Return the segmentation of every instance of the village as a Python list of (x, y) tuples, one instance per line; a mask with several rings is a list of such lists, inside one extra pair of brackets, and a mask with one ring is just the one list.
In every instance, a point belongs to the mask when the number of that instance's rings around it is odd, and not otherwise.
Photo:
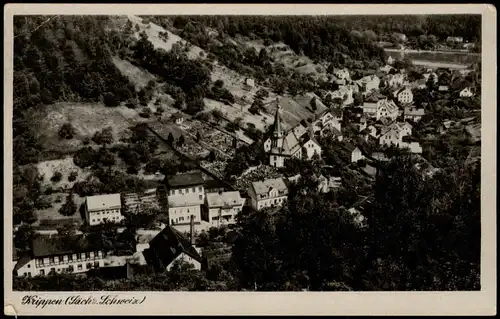
[[(370, 220), (365, 213), (374, 201), (377, 180), (388, 164), (404, 155), (411, 157), (424, 180), (452, 165), (453, 157), (463, 156), (467, 165), (480, 161), (481, 90), (477, 64), (456, 68), (411, 63), (411, 58), (397, 59), (388, 53), (382, 61), (354, 61), (355, 68), (339, 67), (297, 54), (286, 44), (235, 38), (226, 41), (246, 49), (261, 50), (258, 56), (273, 66), (271, 73), (290, 72), (293, 81), (306, 83), (297, 89), (291, 81), (286, 89), (280, 89), (280, 77), (242, 75), (209, 53), (145, 18), (127, 16), (119, 23), (130, 26), (128, 31), (137, 51), (149, 57), (151, 52), (174, 52), (178, 61), (207, 70), (204, 96), (192, 100), (183, 91), (196, 95), (198, 90), (174, 85), (151, 71), (155, 69), (132, 53), (112, 55), (112, 64), (130, 83), (135, 96), (115, 104), (109, 93), (96, 103), (58, 102), (48, 105), (42, 117), (47, 121), (40, 134), (44, 151), (50, 155), (29, 161), (18, 155), (19, 167), (14, 169), (14, 195), (15, 199), (12, 267), (14, 277), (28, 280), (58, 274), (105, 278), (110, 280), (129, 279), (147, 269), (157, 273), (187, 269), (208, 273), (230, 264), (236, 242), (243, 237), (242, 225), (246, 220), (286, 214), (290, 200), (295, 201), (298, 195), (332, 199), (359, 230), (368, 229)], [(445, 41), (462, 45), (464, 38), (448, 36)], [(204, 74), (182, 75), (195, 83)]]
[[(436, 90), (430, 94), (444, 94), (451, 90), (447, 85), (438, 85), (438, 78), (442, 75), (430, 69), (423, 74), (424, 79), (411, 82), (403, 69), (394, 74), (393, 61), (389, 58), (386, 65), (374, 74), (352, 81), (348, 69), (336, 69), (332, 77), (339, 89), (327, 93), (337, 104), (329, 109), (321, 102), (321, 98), (311, 94), (313, 102), (320, 105), (309, 111), (315, 116), (293, 126), (282, 118), (285, 111), (279, 98), (269, 102), (273, 121), (262, 145), (268, 161), (258, 166), (246, 169), (238, 178), (239, 186), (232, 186), (220, 178), (216, 171), (210, 176), (205, 173), (212, 168), (208, 164), (203, 171), (199, 169), (164, 177), (164, 188), (151, 189), (143, 194), (102, 194), (84, 198), (84, 222), (93, 227), (102, 223), (116, 225), (122, 232), (125, 228), (123, 210), (137, 214), (151, 206), (160, 207), (160, 192), (165, 192), (168, 202), (165, 222), (158, 225), (157, 230), (138, 229), (134, 238), (136, 245), (129, 256), (114, 256), (89, 241), (84, 234), (72, 235), (70, 240), (63, 240), (47, 231), (41, 231), (48, 238), (36, 240), (31, 256), (17, 256), (13, 257), (14, 269), (18, 276), (35, 276), (58, 272), (82, 273), (94, 268), (105, 267), (122, 267), (132, 261), (169, 269), (177, 259), (193, 264), (195, 270), (210, 264), (210, 258), (215, 254), (196, 246), (196, 238), (212, 228), (228, 227), (236, 223), (237, 215), (247, 207), (256, 211), (268, 208), (278, 208), (286, 204), (289, 185), (300, 179), (300, 174), (288, 177), (278, 171), (292, 158), (310, 161), (321, 159), (323, 151), (319, 138), (327, 138), (338, 144), (338, 153), (345, 158), (346, 165), (353, 167), (368, 179), (374, 179), (379, 162), (390, 160), (386, 150), (390, 147), (403, 149), (420, 156), (422, 148), (418, 140), (412, 136), (412, 128), (426, 114), (423, 106), (417, 107), (414, 102), (414, 91), (431, 86)], [(333, 191), (341, 186), (342, 182), (339, 172), (333, 174), (317, 176), (317, 188), (322, 192)], [(361, 204), (364, 200), (348, 208), (354, 218), (362, 228), (364, 221)], [(474, 87), (461, 87), (453, 89), (460, 99), (468, 99), (474, 96)], [(184, 115), (176, 112), (171, 118), (171, 124), (176, 125), (182, 130), (186, 124)], [(343, 136), (347, 125), (356, 128), (356, 136)], [(218, 149), (227, 157), (234, 156), (235, 147), (224, 150)], [(354, 107), (356, 94), (362, 94), (363, 103)], [(252, 80), (244, 83), (251, 88), (255, 85)], [(449, 129), (450, 123), (443, 123), (443, 130)], [(440, 168), (428, 168), (427, 175)], [(346, 121), (346, 112), (355, 114)], [(381, 88), (390, 95), (380, 94)], [(314, 108), (310, 105), (301, 105), (305, 108)], [(209, 146), (200, 148), (208, 152)]]

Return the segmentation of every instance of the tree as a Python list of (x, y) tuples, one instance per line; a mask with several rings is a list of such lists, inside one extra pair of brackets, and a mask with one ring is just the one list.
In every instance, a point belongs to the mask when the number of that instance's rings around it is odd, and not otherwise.
[(65, 139), (72, 139), (75, 134), (75, 130), (73, 126), (69, 123), (66, 123), (62, 125), (59, 131), (59, 134), (60, 138)]
[(175, 141), (175, 139), (171, 132), (170, 132), (167, 138), (167, 142), (169, 145), (173, 145)]
[(148, 107), (144, 107), (139, 114), (141, 117), (146, 118), (152, 117), (151, 116), (152, 112), (150, 108)]
[(112, 144), (114, 140), (113, 133), (113, 131), (111, 127), (106, 127), (99, 132), (99, 131), (95, 133), (92, 139), (95, 143), (99, 145), (103, 145)]
[(37, 234), (36, 233), (34, 229), (29, 225), (21, 225), (15, 232), (13, 241), (14, 245), (15, 248), (22, 252), (25, 252), (31, 249), (31, 245), (34, 238), (35, 239)]
[(353, 95), (354, 102), (354, 106), (359, 106), (363, 104), (364, 100), (362, 93), (358, 92), (355, 92)]
[(58, 171), (56, 171), (51, 178), (51, 180), (52, 182), (57, 183), (60, 181), (61, 181), (62, 177), (62, 173)]
[(71, 182), (75, 181), (78, 175), (78, 172), (76, 171), (72, 171), (68, 176), (68, 181)]
[(61, 207), (59, 211), (60, 214), (64, 216), (70, 216), (74, 215), (77, 209), (77, 205), (75, 203), (73, 199), (73, 193), (71, 192), (67, 195), (66, 201)]
[(113, 93), (109, 92), (108, 92), (104, 94), (103, 99), (104, 104), (109, 107), (115, 107), (119, 105), (119, 101)]
[(196, 142), (199, 142), (201, 139), (201, 135), (199, 131), (196, 133)]
[(183, 146), (185, 142), (185, 139), (183, 135), (181, 135), (178, 140), (177, 143), (178, 146)]

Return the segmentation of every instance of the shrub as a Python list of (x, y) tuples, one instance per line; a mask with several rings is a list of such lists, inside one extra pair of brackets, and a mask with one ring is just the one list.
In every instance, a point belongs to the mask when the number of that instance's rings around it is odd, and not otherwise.
[(95, 143), (100, 145), (111, 144), (113, 141), (113, 132), (111, 127), (105, 127), (101, 132), (97, 132), (95, 133), (93, 138), (92, 139)]
[(109, 107), (115, 107), (119, 105), (119, 102), (115, 95), (112, 93), (108, 92), (104, 94), (103, 99), (104, 104)]
[(61, 181), (62, 177), (62, 173), (61, 173), (58, 171), (56, 171), (51, 178), (51, 181), (55, 183), (59, 183), (57, 182)]
[(66, 123), (62, 125), (59, 131), (59, 134), (60, 138), (65, 139), (72, 139), (75, 133), (75, 130), (73, 126), (69, 123)]
[(144, 118), (148, 118), (150, 117), (152, 112), (151, 111), (148, 107), (144, 107), (146, 108), (143, 108), (141, 112), (140, 111), (139, 115)]
[(77, 171), (73, 171), (69, 174), (68, 179), (68, 181), (72, 182), (75, 181), (78, 175), (78, 172)]

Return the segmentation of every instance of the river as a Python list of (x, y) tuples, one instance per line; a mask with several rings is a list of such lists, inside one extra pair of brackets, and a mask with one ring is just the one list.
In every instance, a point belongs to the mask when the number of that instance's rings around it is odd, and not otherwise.
[(386, 53), (390, 56), (396, 59), (401, 59), (406, 56), (410, 58), (415, 65), (427, 66), (431, 68), (437, 68), (441, 67), (453, 69), (467, 69), (470, 64), (477, 62), (481, 60), (481, 54), (479, 53), (458, 52), (440, 51), (418, 51), (410, 50), (406, 51), (393, 49), (385, 49)]

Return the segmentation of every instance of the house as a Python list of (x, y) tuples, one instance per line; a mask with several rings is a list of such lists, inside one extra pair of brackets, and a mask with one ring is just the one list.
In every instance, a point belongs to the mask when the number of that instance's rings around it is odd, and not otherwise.
[(358, 123), (356, 123), (356, 126), (359, 132), (363, 131), (367, 126), (367, 121), (366, 116), (365, 118), (364, 116), (360, 118)]
[(380, 83), (380, 78), (375, 75), (369, 75), (371, 76), (366, 76), (355, 82), (360, 86), (360, 92), (364, 93), (365, 94), (372, 91), (377, 90), (378, 90)]
[(322, 149), (321, 147), (312, 134), (308, 134), (310, 135), (307, 135), (303, 145), (304, 150), (305, 148), (306, 154), (308, 159), (312, 159), (315, 154), (321, 158)]
[[(314, 153), (313, 150), (315, 150), (319, 153), (321, 152), (321, 148), (314, 138), (310, 137), (307, 129), (300, 125), (286, 132), (283, 129), (282, 121), (280, 113), (281, 108), (278, 102), (273, 126), (272, 135), (264, 141), (264, 151), (268, 154), (270, 165), (276, 167), (283, 167), (286, 159), (291, 157), (302, 158), (302, 150), (305, 145), (307, 151), (309, 150), (306, 155), (307, 159), (311, 159)], [(309, 143), (306, 146), (305, 143)]]
[(254, 80), (250, 78), (246, 78), (244, 82), (244, 88), (248, 90), (249, 90), (255, 87), (255, 82)]
[(402, 143), (402, 138), (403, 138), (401, 130), (395, 127), (391, 127), (391, 128), (386, 130), (382, 132), (379, 138), (379, 144), (382, 145), (393, 146), (397, 146), (399, 147), (403, 142)]
[(166, 186), (168, 197), (168, 201), (169, 205), (168, 210), (169, 220), (171, 224), (180, 225), (189, 224), (191, 215), (194, 215), (194, 223), (200, 223), (201, 219), (201, 206), (204, 202), (205, 198), (204, 186), (205, 182), (202, 175), (198, 170), (193, 172), (183, 173), (182, 174), (170, 175), (166, 177)]
[(340, 80), (349, 80), (350, 78), (349, 70), (345, 68), (341, 69), (335, 69), (334, 71), (334, 75)]
[(369, 102), (365, 102), (362, 106), (363, 111), (363, 115), (367, 117), (373, 118), (377, 117), (377, 109), (378, 105), (377, 103)]
[(229, 191), (231, 192), (211, 193), (206, 195), (205, 206), (202, 215), (202, 220), (209, 222), (212, 227), (219, 227), (223, 225), (231, 224), (235, 223), (235, 217), (242, 209), (245, 202), (245, 199), (241, 197), (239, 191)]
[(249, 188), (248, 193), (250, 197), (250, 204), (254, 209), (259, 210), (266, 207), (281, 206), (286, 202), (288, 194), (288, 189), (283, 178), (276, 178), (274, 179), (269, 179), (262, 181), (257, 181), (252, 183)]
[(180, 113), (179, 112), (174, 114), (171, 117), (172, 120), (175, 124), (180, 125), (184, 122), (184, 116)]
[(333, 189), (338, 188), (341, 186), (341, 177), (332, 177), (332, 176), (328, 178), (323, 175), (319, 175), (321, 176), (317, 179), (319, 180), (318, 187), (318, 191), (324, 193), (326, 193)]
[(398, 102), (401, 104), (411, 104), (413, 101), (413, 94), (411, 90), (409, 88), (405, 87), (395, 91), (393, 94), (396, 99), (397, 97)]
[(378, 138), (379, 136), (378, 129), (373, 125), (371, 125), (366, 128), (367, 132), (368, 130), (368, 135), (374, 137), (374, 138)]
[(124, 218), (121, 213), (121, 201), (120, 194), (108, 194), (102, 195), (90, 196), (86, 197), (85, 204), (85, 216), (87, 223), (91, 226), (97, 225), (105, 222), (106, 221), (114, 223), (118, 223)]
[(422, 108), (409, 107), (405, 107), (403, 113), (403, 117), (405, 121), (407, 120), (411, 120), (415, 122), (419, 121), (425, 114), (425, 110)]
[(406, 122), (400, 122), (392, 124), (395, 125), (399, 128), (403, 137), (406, 136), (410, 136), (412, 133), (412, 128), (413, 128), (411, 124), (405, 121)]
[(410, 142), (409, 145), (410, 151), (413, 153), (417, 154), (421, 154), (422, 152), (422, 148), (419, 142)]
[(374, 160), (384, 162), (389, 160), (385, 153), (381, 152), (373, 152), (371, 156)]
[(406, 80), (406, 78), (405, 74), (399, 73), (391, 75), (389, 75), (387, 82), (389, 87), (400, 87), (404, 85)]
[(437, 84), (439, 80), (438, 77), (438, 75), (434, 72), (429, 72), (431, 73), (427, 73), (423, 74), (424, 78), (426, 82), (430, 79), (428, 78), (432, 78), (434, 83)]
[(396, 105), (392, 100), (385, 99), (383, 100), (379, 100), (376, 105), (377, 107), (376, 115), (376, 119), (378, 120), (383, 117), (386, 117), (391, 119), (394, 120), (398, 117), (399, 113), (398, 107)]
[(390, 55), (387, 59), (387, 63), (388, 65), (392, 65), (394, 62), (394, 60)]
[(464, 89), (460, 91), (459, 96), (462, 97), (472, 97), (474, 95), (471, 88), (468, 87), (464, 88)]
[(449, 91), (448, 90), (448, 86), (444, 85), (442, 85), (438, 87), (438, 91), (443, 92)]
[(365, 157), (360, 147), (349, 143), (350, 144), (346, 144), (344, 147), (349, 153), (351, 162), (357, 162), (360, 160), (364, 159)]
[(65, 236), (38, 236), (32, 243), (32, 248), (30, 253), (22, 256), (18, 261), (14, 269), (14, 274), (18, 276), (25, 276), (29, 277), (36, 276), (44, 276), (50, 273), (82, 273), (94, 268), (103, 267), (106, 253), (103, 249), (102, 239), (99, 234), (93, 233), (92, 234)]
[(321, 115), (319, 119), (314, 122), (313, 123), (312, 128), (313, 126), (313, 133), (320, 132), (322, 135), (325, 130), (332, 130), (330, 129), (335, 128), (339, 131), (341, 130), (341, 126), (340, 121), (336, 116), (335, 118), (331, 112), (327, 112), (322, 115)]
[(415, 81), (413, 85), (413, 87), (417, 88), (418, 89), (425, 89), (426, 87), (426, 80), (424, 79), (420, 79), (416, 81)]
[(155, 271), (162, 272), (166, 270), (170, 270), (176, 261), (186, 262), (192, 265), (194, 269), (200, 270), (202, 262), (201, 250), (194, 247), (194, 237), (192, 227), (190, 237), (189, 239), (173, 227), (171, 226), (167, 226), (152, 239), (149, 244), (149, 248), (144, 250), (143, 255), (148, 265), (152, 266)]

